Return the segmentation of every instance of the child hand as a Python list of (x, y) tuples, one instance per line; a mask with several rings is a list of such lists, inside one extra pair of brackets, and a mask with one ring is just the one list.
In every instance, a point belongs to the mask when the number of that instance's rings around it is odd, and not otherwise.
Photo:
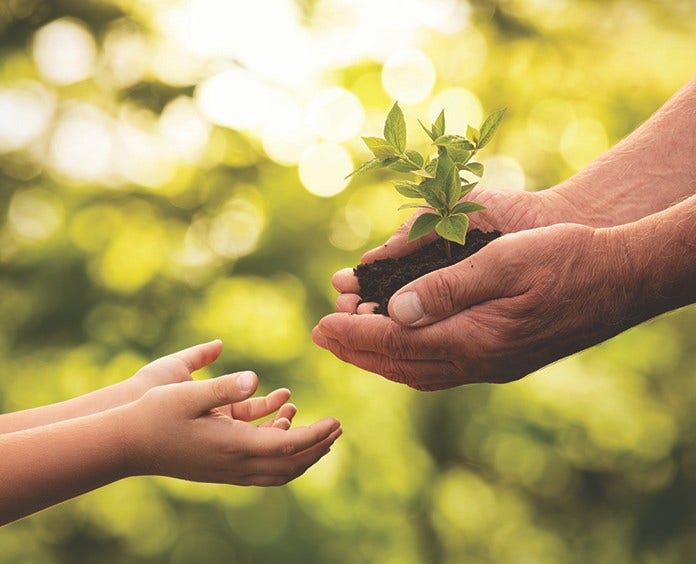
[[(210, 342), (196, 345), (157, 359), (143, 367), (124, 383), (129, 389), (131, 401), (136, 400), (153, 387), (173, 383), (192, 381), (192, 372), (210, 364), (218, 358), (222, 350), (222, 343), (219, 339)], [(266, 396), (218, 408), (225, 415), (245, 421), (251, 421), (278, 411), (274, 418), (261, 424), (262, 427), (275, 427), (288, 430), (297, 409), (293, 404), (286, 403), (292, 393), (286, 389), (278, 389)]]
[(192, 380), (191, 373), (212, 363), (218, 358), (222, 350), (222, 341), (218, 339), (210, 342), (196, 345), (157, 359), (144, 366), (124, 382), (128, 388), (131, 401), (138, 399), (146, 392), (155, 386)]
[[(296, 407), (286, 403), (290, 391), (281, 389), (264, 397), (249, 399), (257, 387), (257, 376), (251, 372), (241, 372), (208, 380), (188, 381), (153, 387), (139, 399), (121, 408), (127, 474), (158, 474), (196, 481), (245, 485), (282, 485), (299, 476), (326, 454), (342, 432), (338, 421), (332, 418), (323, 419), (307, 427), (288, 429)], [(211, 355), (194, 347), (181, 352), (171, 367), (183, 361), (180, 376), (199, 368)], [(269, 415), (277, 410), (276, 417), (258, 426), (251, 424), (252, 420)], [(154, 367), (155, 371), (166, 363)]]

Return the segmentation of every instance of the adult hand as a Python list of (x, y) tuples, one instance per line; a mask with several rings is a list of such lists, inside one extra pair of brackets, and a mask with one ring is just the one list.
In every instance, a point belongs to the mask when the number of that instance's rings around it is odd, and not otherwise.
[(285, 394), (263, 398), (249, 399), (257, 387), (257, 376), (252, 372), (242, 372), (207, 380), (192, 381), (153, 387), (138, 400), (121, 407), (127, 474), (159, 474), (196, 481), (245, 485), (282, 485), (302, 474), (330, 450), (331, 445), (341, 435), (340, 422), (330, 417), (309, 426), (291, 429), (257, 426), (247, 422), (269, 415)]
[[(579, 214), (570, 202), (552, 190), (537, 192), (509, 191), (489, 189), (475, 189), (467, 199), (484, 205), (487, 209), (470, 214), (470, 227), (488, 231), (498, 230), (503, 233), (510, 233), (561, 222), (570, 221)], [(411, 225), (422, 212), (417, 212), (399, 227), (386, 243), (365, 253), (361, 259), (362, 264), (368, 264), (381, 259), (404, 256), (433, 241), (436, 237), (435, 232), (408, 243), (407, 238)], [(376, 303), (362, 303), (359, 294), (359, 285), (352, 268), (346, 268), (335, 273), (332, 279), (333, 285), (340, 293), (336, 301), (336, 310), (351, 313), (373, 313)]]
[(354, 315), (344, 312), (332, 314), (322, 319), (312, 333), (314, 342), (331, 351), (342, 360), (420, 390), (435, 390), (476, 382), (505, 382), (515, 380), (547, 364), (615, 335), (630, 326), (632, 304), (628, 295), (622, 243), (611, 229), (597, 229), (575, 224), (558, 224), (504, 235), (458, 264), (426, 275), (402, 288), (390, 299), (390, 317), (379, 315)]

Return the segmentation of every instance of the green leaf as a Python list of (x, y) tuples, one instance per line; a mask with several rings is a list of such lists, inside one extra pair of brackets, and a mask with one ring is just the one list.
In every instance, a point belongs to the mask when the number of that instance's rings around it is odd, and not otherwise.
[(420, 191), (418, 183), (407, 181), (401, 181), (399, 182), (394, 182), (394, 185), (397, 191), (402, 195), (406, 197), (413, 198), (421, 198), (423, 197)]
[(454, 168), (454, 162), (446, 151), (437, 157), (437, 165), (436, 172), (435, 176), (443, 183), (447, 178), (449, 174), (451, 169)]
[(468, 201), (457, 204), (452, 210), (452, 214), (465, 214), (486, 209), (485, 207), (477, 203)]
[(373, 153), (376, 158), (382, 159), (398, 155), (396, 149), (389, 144), (386, 140), (378, 137), (361, 137), (366, 145)]
[(429, 233), (433, 230), (440, 220), (440, 216), (433, 213), (424, 213), (416, 219), (409, 232), (408, 237), (408, 242), (412, 241)]
[(397, 102), (395, 102), (390, 111), (387, 117), (384, 128), (384, 136), (387, 142), (393, 146), (399, 153), (403, 153), (406, 145), (406, 127), (403, 113)]
[(396, 161), (390, 164), (389, 168), (398, 172), (414, 172), (419, 170), (418, 166), (402, 158), (398, 158)]
[(478, 183), (479, 182), (474, 182), (470, 183), (467, 183), (462, 185), (462, 189), (460, 197), (466, 196), (468, 194), (475, 188)]
[(463, 245), (464, 244), (468, 227), (469, 221), (467, 216), (462, 214), (455, 215), (451, 215), (443, 218), (437, 223), (435, 229), (438, 234), (445, 239), (456, 242)]
[(476, 147), (464, 137), (459, 135), (441, 135), (432, 142), (439, 147), (444, 147), (448, 149), (451, 147), (453, 148), (473, 151)]
[(458, 170), (456, 167), (452, 166), (443, 184), (446, 203), (448, 208), (451, 208), (456, 205), (461, 196), (461, 180), (459, 176)]
[(413, 174), (420, 176), (424, 178), (433, 178), (433, 174), (427, 170), (423, 169), (413, 170)]
[(425, 199), (427, 203), (437, 210), (442, 210), (446, 208), (446, 202), (442, 187), (442, 184), (440, 180), (436, 178), (429, 178), (420, 183), (419, 188), (423, 198)]
[(400, 206), (399, 206), (398, 210), (413, 208), (418, 208), (427, 209), (433, 211), (433, 208), (429, 206), (421, 204), (411, 203), (407, 203)]
[(507, 108), (503, 108), (492, 113), (488, 116), (482, 125), (480, 131), (480, 138), (477, 144), (478, 148), (482, 148), (489, 143), (499, 126), (505, 112)]
[(396, 161), (397, 157), (392, 157), (385, 159), (374, 159), (367, 161), (361, 165), (348, 175), (344, 178), (348, 178), (353, 175), (366, 172), (372, 170), (389, 167), (391, 165)]
[(437, 135), (430, 130), (419, 120), (418, 121), (418, 122), (423, 129), (430, 138), (434, 141), (437, 136), (438, 138), (438, 135)]
[(419, 168), (423, 167), (424, 159), (422, 155), (418, 151), (408, 149), (404, 151), (406, 155), (410, 161), (418, 165)]
[(433, 177), (435, 176), (437, 168), (437, 163), (438, 159), (436, 156), (435, 158), (425, 165), (424, 170), (426, 171)]
[(470, 150), (448, 147), (447, 151), (455, 164), (463, 168), (475, 152)]
[(439, 137), (445, 134), (445, 119), (444, 108), (438, 116), (432, 126), (432, 132), (434, 137)]
[(467, 138), (475, 145), (477, 145), (480, 138), (480, 131), (476, 128), (468, 124), (467, 129)]
[(476, 162), (472, 162), (465, 165), (464, 169), (467, 170), (480, 177), (483, 175), (484, 169), (483, 165), (480, 163)]

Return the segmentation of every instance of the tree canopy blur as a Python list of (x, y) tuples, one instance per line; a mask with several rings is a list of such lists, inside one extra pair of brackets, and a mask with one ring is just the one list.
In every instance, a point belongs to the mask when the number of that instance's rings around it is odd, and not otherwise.
[(287, 487), (272, 489), (223, 487), (147, 477), (122, 481), (0, 529), (0, 563), (75, 563), (303, 562), (679, 563), (696, 554), (696, 312), (690, 307), (657, 319), (507, 386), (476, 385), (425, 395), (344, 364), (310, 343), (310, 328), (333, 308), (332, 271), (357, 263), (362, 252), (384, 240), (407, 215), (396, 211), (403, 200), (379, 174), (344, 178), (367, 155), (359, 136), (379, 133), (383, 116), (396, 99), (407, 110), (409, 134), (429, 142), (414, 119), (431, 120), (444, 108), (452, 131), (461, 131), (495, 108), (508, 106), (506, 118), (493, 143), (482, 152), (486, 185), (514, 190), (547, 188), (574, 173), (641, 123), (693, 74), (696, 49), (696, 6), (690, 1), (614, 0), (261, 0), (254, 2), (215, 0), (2, 0), (0, 10), (0, 408), (9, 411), (61, 400), (128, 377), (152, 358), (218, 336), (226, 343), (223, 356), (199, 378), (250, 367), (259, 373), (262, 391), (288, 385), (300, 410), (298, 424), (329, 414), (340, 418), (346, 432), (329, 456)]

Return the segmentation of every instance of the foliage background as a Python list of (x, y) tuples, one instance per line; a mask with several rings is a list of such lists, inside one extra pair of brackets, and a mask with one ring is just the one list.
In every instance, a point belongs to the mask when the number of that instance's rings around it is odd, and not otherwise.
[(486, 153), (486, 183), (512, 189), (541, 190), (571, 175), (642, 122), (693, 74), (696, 48), (696, 5), (691, 1), (603, 0), (343, 1), (339, 0), (261, 1), (3, 0), (0, 5), (0, 408), (9, 411), (67, 398), (124, 378), (154, 357), (217, 336), (226, 341), (223, 357), (200, 378), (249, 367), (259, 372), (263, 390), (289, 385), (300, 410), (299, 425), (329, 414), (341, 418), (346, 432), (329, 456), (292, 484), (275, 490), (222, 487), (146, 477), (123, 481), (0, 529), (0, 563), (374, 562), (685, 563), (696, 553), (696, 317), (692, 307), (658, 318), (597, 347), (557, 363), (520, 382), (503, 386), (479, 385), (424, 395), (343, 364), (310, 343), (309, 330), (333, 305), (330, 273), (356, 263), (363, 251), (382, 241), (405, 216), (395, 212), (400, 198), (377, 173), (341, 184), (345, 169), (365, 157), (358, 135), (374, 135), (395, 96), (413, 119), (408, 135), (419, 136), (415, 120), (441, 108), (475, 124), (481, 111), (509, 106), (504, 125)]

